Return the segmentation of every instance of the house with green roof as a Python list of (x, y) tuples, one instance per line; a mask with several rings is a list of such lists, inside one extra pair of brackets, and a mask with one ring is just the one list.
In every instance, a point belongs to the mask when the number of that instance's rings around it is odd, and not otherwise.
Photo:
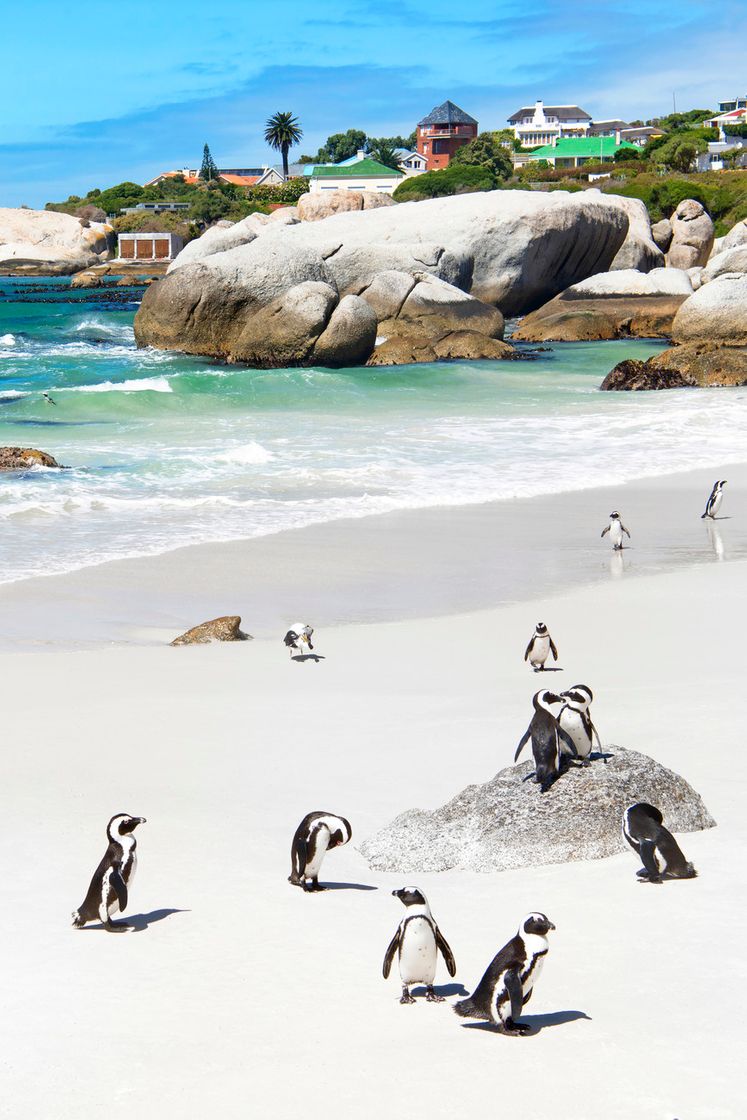
[(356, 190), (367, 190), (390, 194), (406, 176), (403, 171), (393, 169), (366, 155), (359, 153), (360, 158), (340, 164), (316, 165), (310, 176), (310, 192), (317, 192), (343, 189)]
[(595, 136), (596, 137), (561, 138), (554, 142), (535, 149), (531, 152), (521, 153), (521, 164), (543, 160), (556, 169), (580, 167), (587, 163), (612, 162), (617, 151), (624, 149), (639, 151), (636, 145), (627, 141), (617, 142), (615, 136)]

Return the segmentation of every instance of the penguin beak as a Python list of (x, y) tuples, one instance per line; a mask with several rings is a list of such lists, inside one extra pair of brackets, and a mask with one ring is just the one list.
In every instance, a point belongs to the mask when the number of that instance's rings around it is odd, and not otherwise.
[(548, 921), (548, 930), (556, 930), (556, 926), (553, 923)]
[(146, 818), (139, 817), (134, 819), (139, 823), (137, 824), (147, 823), (147, 822)]

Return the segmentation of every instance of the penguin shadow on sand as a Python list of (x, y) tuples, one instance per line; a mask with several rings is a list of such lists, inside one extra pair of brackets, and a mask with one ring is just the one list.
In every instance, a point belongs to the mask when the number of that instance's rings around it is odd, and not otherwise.
[[(591, 1021), (591, 1016), (581, 1010), (567, 1010), (535, 1015), (521, 1014), (521, 1024), (529, 1028), (521, 1037), (525, 1038), (535, 1036), (546, 1028), (563, 1025), (580, 1020), (586, 1020)], [(502, 1027), (491, 1022), (469, 1022), (461, 1025), (467, 1030), (485, 1031), (492, 1034), (506, 1034)], [(513, 1037), (507, 1034), (506, 1037)]]
[[(162, 908), (146, 913), (127, 915), (120, 921), (116, 921), (112, 923), (117, 932), (142, 932), (146, 930), (152, 925), (176, 914), (189, 913), (190, 909), (170, 908)], [(102, 922), (98, 922), (83, 926), (81, 932), (108, 932)]]
[(311, 662), (317, 663), (326, 659), (324, 655), (320, 655), (313, 653), (305, 653), (301, 654), (292, 655), (291, 660), (296, 663)]
[(320, 885), (319, 891), (311, 892), (306, 893), (320, 893), (326, 891), (346, 890), (361, 891), (375, 891), (379, 889), (376, 885), (349, 882), (325, 882)]

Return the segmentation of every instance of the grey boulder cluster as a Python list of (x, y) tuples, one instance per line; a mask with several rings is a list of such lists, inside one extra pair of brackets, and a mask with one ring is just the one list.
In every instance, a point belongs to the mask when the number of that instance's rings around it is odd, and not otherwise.
[(683, 778), (642, 753), (610, 745), (606, 765), (599, 761), (589, 767), (572, 767), (544, 793), (526, 781), (535, 769), (532, 761), (506, 767), (487, 783), (467, 787), (444, 806), (432, 811), (410, 809), (360, 845), (360, 850), (373, 870), (399, 873), (438, 872), (454, 869), (487, 872), (608, 857), (625, 850), (620, 825), (622, 812), (634, 802), (650, 802), (660, 807), (669, 828), (676, 832), (692, 832), (716, 826), (700, 797)]
[(330, 196), (267, 216), (253, 215), (227, 229), (214, 229), (185, 248), (164, 277), (146, 292), (135, 322), (137, 344), (207, 355), (256, 366), (386, 364), (443, 357), (503, 357), (512, 352), (502, 341), (504, 315), (524, 314), (579, 280), (609, 269), (630, 234), (629, 202), (592, 191), (581, 194), (495, 191), (393, 205), (370, 206), (365, 198), (354, 207), (319, 216), (348, 203)]

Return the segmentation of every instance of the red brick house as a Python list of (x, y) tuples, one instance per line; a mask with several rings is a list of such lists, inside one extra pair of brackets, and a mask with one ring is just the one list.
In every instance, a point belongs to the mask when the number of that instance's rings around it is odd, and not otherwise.
[(478, 122), (448, 99), (441, 105), (435, 108), (417, 124), (417, 150), (425, 156), (428, 171), (442, 169), (448, 166), (450, 160), (458, 148), (472, 141), (478, 134)]

